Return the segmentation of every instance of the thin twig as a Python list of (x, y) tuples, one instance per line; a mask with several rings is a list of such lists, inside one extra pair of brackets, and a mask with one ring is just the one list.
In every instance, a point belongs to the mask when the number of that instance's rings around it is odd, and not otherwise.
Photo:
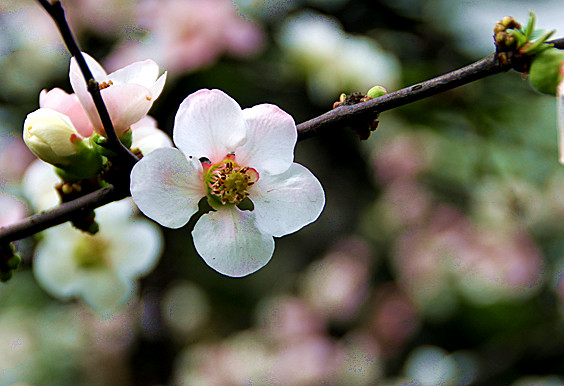
[(45, 0), (37, 0), (40, 4), (49, 14), (57, 26), (64, 42), (70, 54), (74, 56), (86, 82), (88, 90), (91, 95), (103, 126), (108, 140), (107, 144), (109, 149), (120, 155), (120, 161), (132, 166), (139, 159), (134, 155), (122, 144), (117, 135), (109, 114), (101, 95), (99, 85), (94, 78), (71, 31), (65, 16), (65, 12), (60, 1), (56, 0), (52, 2)]
[(353, 105), (339, 107), (324, 114), (298, 125), (298, 140), (302, 140), (315, 135), (320, 131), (332, 127), (345, 125), (353, 121), (361, 120), (366, 117), (373, 117), (382, 112), (414, 102), (495, 74), (509, 70), (511, 66), (501, 64), (496, 58), (495, 53), (470, 65), (424, 82), (399, 90), (371, 100)]
[(46, 210), (5, 227), (0, 227), (0, 238), (3, 242), (7, 242), (22, 239), (49, 228), (63, 223), (69, 221), (78, 214), (82, 213), (86, 214), (95, 209), (108, 203), (122, 199), (129, 196), (129, 192), (125, 190), (119, 189), (112, 185), (103, 188), (74, 200), (60, 205), (49, 210)]

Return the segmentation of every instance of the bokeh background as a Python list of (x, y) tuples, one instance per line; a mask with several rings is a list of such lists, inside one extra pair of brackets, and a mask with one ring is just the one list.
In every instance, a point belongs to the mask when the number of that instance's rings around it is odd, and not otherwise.
[[(380, 115), (379, 130), (363, 143), (346, 127), (329, 131), (297, 144), (295, 160), (311, 169), (325, 187), (327, 205), (318, 221), (294, 234), (277, 240), (272, 262), (255, 274), (235, 280), (212, 271), (195, 252), (190, 235), (192, 222), (180, 230), (162, 229), (164, 248), (157, 267), (139, 283), (136, 295), (128, 304), (111, 313), (99, 313), (80, 301), (60, 302), (38, 286), (31, 269), (35, 249), (42, 235), (18, 242), (25, 264), (10, 282), (0, 286), (0, 384), (59, 385), (73, 384), (308, 385), (564, 384), (564, 169), (557, 161), (555, 98), (535, 93), (521, 75), (510, 71)], [(235, 98), (243, 108), (266, 102), (279, 105), (299, 123), (329, 110), (341, 92), (365, 92), (377, 83), (393, 90), (448, 72), (493, 52), (492, 27), (503, 16), (514, 16), (525, 24), (530, 8), (537, 13), (539, 28), (564, 30), (564, 6), (560, 1), (338, 0), (241, 1), (218, 0), (62, 0), (81, 47), (111, 71), (137, 60), (152, 58), (169, 76), (164, 91), (151, 110), (161, 129), (170, 134), (176, 109), (185, 96), (201, 88), (219, 88)], [(72, 93), (68, 80), (69, 57), (49, 16), (32, 0), (2, 0), (0, 7), (0, 224), (7, 224), (37, 211), (21, 183), (32, 157), (21, 140), (22, 125), (27, 113), (37, 109), (40, 90), (60, 87)]]

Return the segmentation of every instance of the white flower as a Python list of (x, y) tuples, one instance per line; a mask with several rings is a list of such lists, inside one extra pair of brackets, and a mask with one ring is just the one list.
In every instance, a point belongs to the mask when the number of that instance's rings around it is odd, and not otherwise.
[(33, 271), (37, 281), (50, 294), (62, 300), (78, 297), (90, 305), (101, 311), (108, 311), (128, 301), (136, 291), (136, 279), (150, 272), (157, 263), (162, 247), (161, 235), (157, 227), (145, 220), (132, 220), (133, 208), (132, 201), (128, 199), (106, 205), (96, 210), (96, 220), (100, 226), (100, 231), (94, 235), (87, 234), (75, 229), (68, 223), (49, 229), (42, 233), (44, 237), (37, 245), (33, 265)]
[[(173, 139), (178, 148), (164, 148), (155, 150), (135, 165), (131, 175), (131, 191), (133, 199), (143, 213), (162, 225), (172, 228), (182, 227), (198, 210), (198, 203), (204, 196), (215, 210), (203, 215), (197, 222), (192, 233), (196, 250), (209, 266), (225, 275), (239, 277), (252, 273), (264, 266), (271, 258), (274, 248), (274, 238), (292, 233), (317, 219), (323, 209), (325, 198), (321, 184), (309, 170), (293, 161), (293, 152), (297, 139), (297, 131), (292, 117), (275, 105), (263, 104), (242, 110), (234, 100), (220, 90), (201, 90), (188, 96), (181, 104), (175, 119)], [(249, 199), (255, 208), (242, 211), (239, 207), (248, 203)]]
[[(146, 116), (154, 101), (161, 94), (166, 78), (166, 72), (158, 78), (159, 68), (157, 64), (151, 60), (146, 60), (142, 62), (136, 62), (114, 72), (107, 74), (100, 64), (87, 54), (82, 53), (96, 81), (100, 83), (101, 95), (109, 113), (116, 132), (120, 137), (129, 130), (130, 125), (140, 120)], [(100, 134), (104, 134), (101, 122), (91, 96), (87, 89), (87, 85), (80, 70), (76, 59), (72, 57), (69, 76), (72, 87), (93, 125), (95, 131)]]
[(146, 155), (157, 148), (166, 147), (172, 147), (173, 145), (169, 136), (161, 130), (157, 128), (157, 122), (152, 116), (146, 116), (138, 122), (132, 125), (131, 124), (132, 138), (132, 143), (131, 148), (135, 148), (140, 149), (143, 155)]

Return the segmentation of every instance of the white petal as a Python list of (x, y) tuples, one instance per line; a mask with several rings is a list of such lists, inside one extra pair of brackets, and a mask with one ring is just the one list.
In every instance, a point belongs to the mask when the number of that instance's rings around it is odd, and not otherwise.
[(294, 120), (291, 115), (285, 112), (275, 105), (267, 104), (262, 104), (243, 110), (243, 115), (247, 124), (247, 141), (237, 150), (236, 155), (237, 162), (243, 166), (251, 166), (259, 172), (265, 171), (271, 174), (278, 174), (283, 172), (289, 168), (293, 161), (294, 149), (297, 139), (297, 130)]
[(145, 215), (164, 226), (172, 228), (179, 228), (186, 224), (192, 215), (197, 212), (199, 200), (205, 196), (205, 189), (201, 175), (202, 171), (201, 163), (196, 159), (188, 159), (176, 148), (162, 148), (155, 150), (141, 159), (132, 169), (131, 178), (131, 192), (134, 202)]
[(274, 250), (274, 241), (271, 236), (261, 233), (256, 227), (253, 213), (246, 211), (241, 211), (234, 207), (229, 207), (205, 214), (197, 222), (192, 233), (195, 247), (198, 253), (211, 268), (227, 276), (238, 277), (249, 275), (266, 265), (271, 258)]
[(136, 62), (126, 66), (108, 75), (108, 79), (112, 80), (116, 84), (128, 84), (126, 83), (141, 85), (149, 89), (155, 82), (158, 76), (159, 71), (159, 67), (153, 60), (146, 60), (144, 61)]
[(323, 189), (319, 181), (308, 169), (294, 162), (291, 167), (284, 173), (276, 175), (262, 174), (257, 183), (252, 186), (249, 196), (254, 204), (253, 212), (256, 217), (257, 225), (261, 231), (277, 237), (292, 233), (311, 223), (317, 219), (322, 211), (325, 203), (325, 197)]
[(558, 118), (559, 116), (558, 123), (558, 140), (559, 160), (561, 164), (564, 164), (564, 80), (557, 86), (557, 98)]
[(152, 99), (153, 101), (159, 97), (164, 87), (167, 77), (167, 72), (166, 72), (160, 76), (157, 80), (150, 88), (151, 93), (152, 95)]
[(48, 292), (52, 295), (62, 300), (68, 300), (77, 294), (77, 289), (80, 285), (80, 279), (77, 267), (72, 257), (72, 251), (74, 243), (72, 233), (77, 231), (71, 228), (70, 224), (64, 224), (44, 232), (44, 241), (37, 246), (32, 266), (34, 275), (38, 283)]
[(128, 282), (138, 278), (153, 270), (157, 263), (161, 254), (163, 245), (162, 238), (160, 231), (156, 224), (141, 220), (130, 220), (127, 229), (122, 229), (121, 234), (114, 236), (116, 245), (122, 245), (121, 251), (112, 251), (115, 269), (122, 281)]
[(206, 157), (214, 163), (220, 162), (227, 154), (232, 153), (245, 140), (246, 126), (240, 106), (231, 97), (219, 90), (212, 90), (202, 89), (190, 95), (181, 103), (175, 119), (173, 134), (173, 140), (177, 147), (186, 154), (199, 158)]
[(83, 273), (81, 280), (81, 286), (78, 293), (86, 303), (100, 311), (109, 311), (121, 304), (127, 301), (132, 294), (134, 286), (132, 282), (123, 282), (113, 271), (104, 269), (105, 270), (91, 270)]

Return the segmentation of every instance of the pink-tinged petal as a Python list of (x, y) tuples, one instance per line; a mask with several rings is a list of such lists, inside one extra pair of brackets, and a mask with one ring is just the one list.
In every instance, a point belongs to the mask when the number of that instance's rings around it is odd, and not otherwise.
[(270, 261), (274, 250), (274, 241), (271, 236), (261, 233), (256, 226), (252, 212), (242, 211), (234, 207), (226, 208), (204, 214), (196, 223), (192, 233), (195, 247), (198, 253), (211, 268), (225, 275), (233, 277), (240, 277), (248, 275), (260, 269)]
[(294, 120), (290, 115), (274, 105), (268, 104), (262, 104), (243, 110), (243, 115), (247, 124), (247, 141), (237, 150), (236, 155), (237, 162), (241, 165), (250, 166), (256, 169), (260, 173), (265, 171), (271, 174), (278, 174), (283, 172), (289, 168), (293, 162), (294, 149), (297, 139), (297, 132)]
[(93, 129), (89, 119), (81, 104), (80, 103), (76, 94), (69, 94), (59, 88), (55, 88), (49, 91), (42, 90), (40, 94), (40, 107), (52, 109), (68, 116), (78, 132), (84, 137), (89, 137), (92, 135)]
[[(130, 125), (139, 121), (147, 114), (153, 103), (150, 91), (146, 88), (142, 86), (131, 84), (124, 84), (120, 85), (114, 85), (101, 90), (102, 97), (111, 119), (115, 130), (119, 137), (129, 129)], [(104, 132), (98, 112), (89, 93), (86, 98), (90, 98), (85, 102), (81, 102), (93, 125), (96, 132), (103, 135)]]
[(133, 200), (140, 210), (148, 217), (162, 225), (171, 228), (179, 228), (186, 224), (192, 215), (197, 212), (199, 200), (205, 196), (205, 188), (201, 176), (202, 170), (201, 163), (196, 159), (188, 159), (176, 148), (162, 148), (155, 150), (144, 157), (134, 165), (131, 174), (131, 184), (130, 188)]
[(130, 83), (144, 86), (149, 89), (156, 82), (159, 72), (159, 67), (153, 60), (147, 60), (133, 63), (122, 68), (108, 75), (108, 79), (117, 84), (125, 84)]
[[(166, 73), (157, 79), (159, 70), (158, 65), (150, 60), (134, 63), (108, 75), (100, 65), (92, 58), (84, 53), (85, 60), (91, 68), (95, 80), (101, 84), (101, 94), (109, 113), (118, 137), (128, 130), (130, 125), (138, 121), (147, 114), (154, 101), (161, 94), (166, 78)], [(104, 133), (99, 117), (91, 96), (87, 90), (87, 86), (78, 66), (76, 59), (72, 57), (69, 76), (71, 85), (91, 122), (96, 132), (103, 135)]]
[(213, 164), (221, 161), (227, 154), (235, 152), (236, 148), (245, 140), (246, 126), (240, 106), (231, 97), (219, 90), (202, 89), (190, 95), (181, 103), (175, 119), (173, 134), (173, 140), (177, 147), (186, 154), (198, 158), (207, 157)]
[(323, 189), (319, 181), (308, 169), (294, 162), (291, 167), (284, 173), (276, 175), (262, 174), (258, 181), (250, 190), (250, 197), (254, 204), (253, 212), (256, 217), (257, 226), (263, 232), (278, 237), (292, 233), (311, 223), (317, 219), (324, 208), (325, 198)]
[[(102, 90), (101, 94), (109, 113), (113, 124), (118, 136), (121, 136), (124, 132), (128, 130), (130, 125), (142, 119), (147, 114), (153, 103), (153, 99), (149, 90), (143, 86), (132, 84), (124, 84), (120, 85), (114, 85)], [(95, 127), (101, 127), (101, 125), (97, 111), (94, 111), (95, 115), (90, 117), (93, 122), (96, 122)]]

